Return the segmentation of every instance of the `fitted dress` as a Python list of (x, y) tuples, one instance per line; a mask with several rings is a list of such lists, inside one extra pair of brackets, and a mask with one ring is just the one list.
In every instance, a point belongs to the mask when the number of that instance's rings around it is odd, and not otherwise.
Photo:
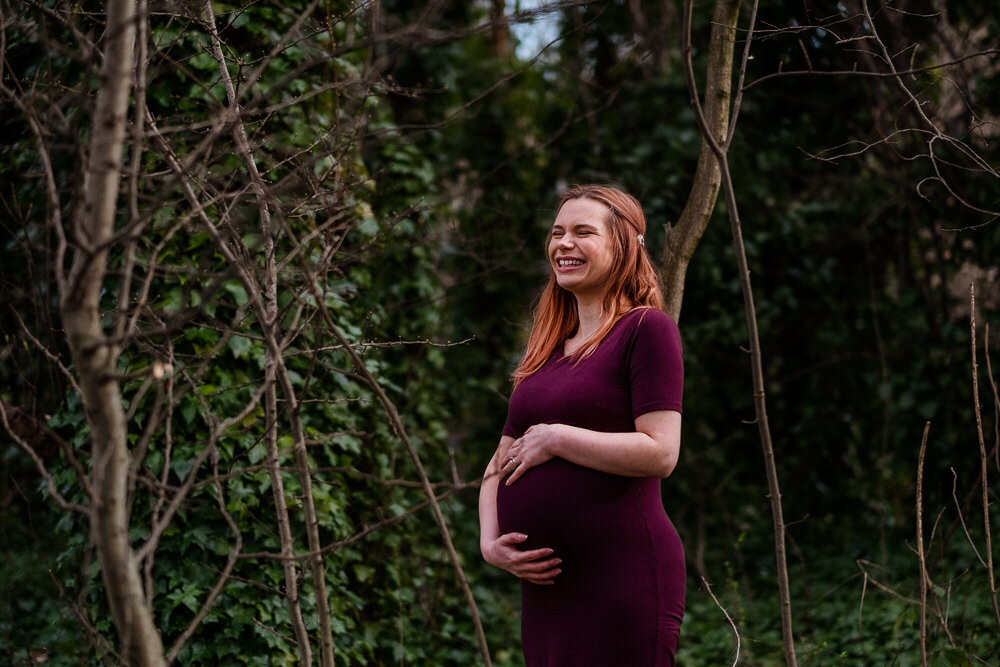
[[(510, 487), (500, 483), (497, 493), (497, 511), (500, 533), (521, 532), (528, 536), (521, 549), (550, 547), (561, 560), (561, 572), (550, 586), (522, 582), (522, 646), (527, 667), (642, 666), (673, 665), (684, 607), (685, 568), (682, 544), (662, 505), (659, 478), (637, 478), (604, 473), (557, 458), (530, 469)], [(560, 345), (543, 367), (520, 383), (511, 396), (504, 434), (518, 439), (534, 423), (561, 423), (603, 432), (635, 432), (634, 418), (655, 410), (681, 410), (683, 372), (680, 338), (675, 323), (668, 315), (656, 309), (639, 309), (623, 315), (588, 358), (565, 357)]]

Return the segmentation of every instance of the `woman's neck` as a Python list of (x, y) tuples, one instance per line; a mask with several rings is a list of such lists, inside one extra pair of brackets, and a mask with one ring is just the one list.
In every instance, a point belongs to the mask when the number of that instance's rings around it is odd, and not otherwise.
[(602, 327), (607, 316), (604, 310), (603, 299), (583, 299), (577, 298), (577, 310), (579, 322), (576, 333), (572, 336), (571, 340), (576, 343), (581, 343), (587, 340)]

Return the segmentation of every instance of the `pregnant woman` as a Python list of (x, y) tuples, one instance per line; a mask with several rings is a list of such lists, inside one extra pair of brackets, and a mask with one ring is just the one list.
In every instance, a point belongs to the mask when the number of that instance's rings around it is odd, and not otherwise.
[(679, 455), (683, 372), (680, 339), (674, 320), (660, 310), (662, 299), (644, 245), (645, 217), (637, 200), (616, 188), (594, 185), (573, 187), (562, 198), (546, 249), (552, 275), (538, 303), (526, 351), (514, 375), (514, 387), (504, 432), (484, 477), (480, 495), (481, 549), (485, 560), (522, 580), (522, 644), (527, 667), (609, 665), (672, 666), (684, 609), (685, 567), (681, 542), (662, 505), (659, 480), (671, 474)]

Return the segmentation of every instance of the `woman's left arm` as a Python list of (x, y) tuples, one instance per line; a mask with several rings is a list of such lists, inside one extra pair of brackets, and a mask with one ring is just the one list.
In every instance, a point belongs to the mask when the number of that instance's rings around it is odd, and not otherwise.
[(531, 468), (557, 457), (582, 466), (617, 475), (640, 477), (668, 477), (676, 465), (680, 450), (681, 414), (673, 410), (658, 410), (642, 414), (634, 420), (636, 432), (607, 433), (561, 424), (538, 424), (531, 427), (511, 445), (503, 472), (510, 473), (506, 480), (507, 485), (512, 484)]

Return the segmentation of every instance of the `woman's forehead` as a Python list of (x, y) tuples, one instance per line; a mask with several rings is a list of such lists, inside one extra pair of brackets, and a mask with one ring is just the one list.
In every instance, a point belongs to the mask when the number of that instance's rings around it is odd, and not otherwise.
[(577, 198), (568, 201), (561, 207), (552, 226), (567, 226), (590, 225), (605, 228), (609, 209), (603, 203), (587, 198)]

